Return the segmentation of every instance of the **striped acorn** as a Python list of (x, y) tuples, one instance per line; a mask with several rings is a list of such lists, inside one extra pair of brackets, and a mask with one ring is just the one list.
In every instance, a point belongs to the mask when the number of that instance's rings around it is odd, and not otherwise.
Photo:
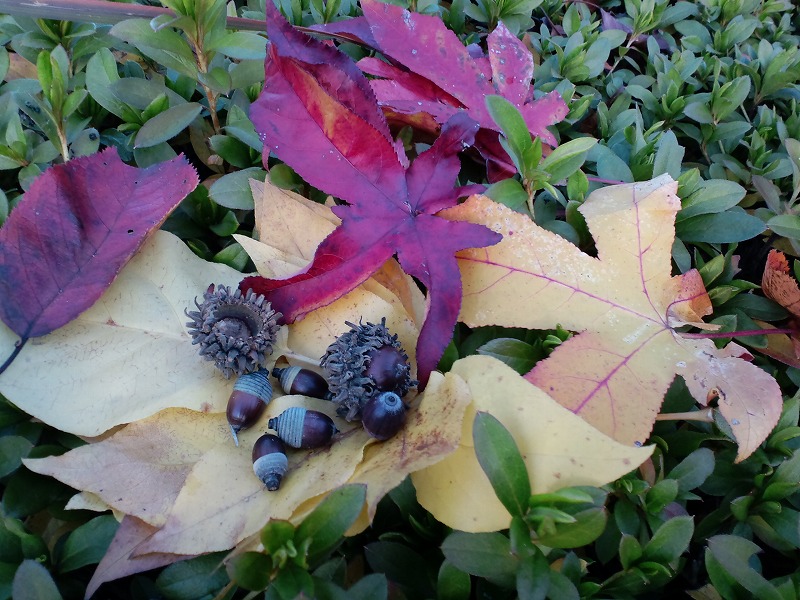
[(278, 489), (288, 469), (288, 462), (283, 441), (273, 434), (264, 434), (255, 442), (252, 453), (253, 469), (255, 474), (264, 484), (269, 491), (274, 491)]
[(406, 406), (400, 397), (392, 392), (383, 392), (367, 401), (362, 412), (362, 423), (365, 429), (370, 436), (382, 441), (393, 437), (404, 426), (406, 418)]
[(279, 437), (288, 445), (294, 448), (301, 448), (305, 449), (321, 447), (329, 444), (334, 434), (338, 431), (332, 419), (323, 413), (299, 407), (289, 407), (277, 417), (269, 419), (268, 427), (276, 431)]
[(255, 424), (263, 413), (272, 396), (272, 387), (269, 380), (269, 372), (265, 369), (261, 369), (255, 372), (242, 375), (237, 379), (227, 405), (226, 415), (236, 445), (239, 445), (237, 433), (241, 430), (248, 428)]
[(281, 387), (286, 394), (297, 394), (322, 399), (327, 399), (329, 392), (328, 383), (321, 375), (311, 370), (294, 366), (282, 368), (273, 368), (272, 375), (279, 380)]

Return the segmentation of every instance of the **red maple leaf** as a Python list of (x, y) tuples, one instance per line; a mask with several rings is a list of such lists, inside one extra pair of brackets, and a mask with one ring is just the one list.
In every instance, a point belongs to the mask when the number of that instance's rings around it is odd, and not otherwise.
[(197, 173), (182, 156), (141, 170), (124, 164), (113, 148), (51, 167), (38, 177), (0, 230), (0, 318), (24, 340), (45, 335), (70, 321), (92, 305), (102, 294), (152, 231), (158, 228), (167, 216), (198, 183)]
[(263, 293), (290, 322), (317, 308), (329, 304), (364, 281), (395, 253), (403, 269), (427, 288), (428, 308), (417, 346), (418, 377), (424, 386), (450, 339), (461, 305), (461, 280), (454, 253), (459, 250), (496, 244), (502, 237), (482, 226), (443, 219), (434, 214), (457, 203), (458, 191), (454, 186), (461, 165), (457, 154), (472, 143), (479, 126), (462, 111), (447, 121), (435, 143), (409, 166), (400, 146), (393, 141), (386, 121), (366, 78), (347, 55), (292, 28), (268, 2), (267, 27), (270, 41), (263, 92), (251, 108), (252, 118), (265, 143), (264, 157), (271, 152), (294, 169), (310, 184), (349, 203), (332, 209), (343, 221), (318, 247), (314, 259), (304, 272), (283, 281), (250, 276), (239, 285)]
[(557, 142), (547, 128), (563, 119), (569, 110), (559, 93), (553, 92), (534, 100), (531, 84), (534, 69), (533, 56), (523, 43), (500, 22), (497, 27), (487, 38), (488, 57), (474, 57), (453, 32), (449, 30), (439, 18), (410, 12), (397, 6), (373, 0), (363, 0), (361, 4), (371, 37), (379, 51), (396, 64), (390, 64), (377, 58), (362, 59), (358, 64), (364, 72), (382, 78), (370, 81), (381, 105), (388, 112), (390, 118), (432, 132), (460, 109), (465, 109), (481, 126), (476, 138), (476, 147), (488, 162), (490, 181), (505, 178), (516, 173), (512, 162), (498, 142), (499, 127), (490, 116), (485, 104), (486, 95), (502, 95), (520, 111), (532, 135), (541, 137), (543, 142), (553, 145)]

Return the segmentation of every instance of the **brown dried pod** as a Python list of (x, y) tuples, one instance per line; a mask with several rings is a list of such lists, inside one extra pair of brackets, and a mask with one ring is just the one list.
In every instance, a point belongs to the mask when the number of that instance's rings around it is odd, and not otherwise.
[(370, 436), (382, 441), (393, 437), (404, 426), (406, 418), (406, 406), (398, 395), (392, 392), (383, 392), (367, 401), (362, 411), (362, 421), (364, 428)]
[(356, 324), (345, 322), (351, 329), (337, 338), (335, 342), (329, 346), (321, 361), (321, 365), (326, 371), (330, 392), (331, 400), (338, 404), (337, 413), (349, 421), (360, 418), (363, 409), (367, 401), (384, 391), (390, 391), (402, 397), (418, 382), (410, 377), (410, 368), (408, 357), (398, 340), (396, 335), (392, 335), (386, 327), (384, 317), (380, 324), (364, 323)]
[(297, 394), (322, 399), (327, 399), (329, 394), (329, 389), (327, 381), (318, 373), (309, 369), (293, 366), (282, 368), (273, 368), (272, 373), (273, 377), (277, 378), (284, 392), (288, 394)]
[(255, 442), (252, 453), (253, 469), (255, 474), (265, 485), (268, 491), (273, 491), (279, 489), (282, 480), (288, 469), (288, 462), (283, 441), (273, 434), (264, 434)]
[(338, 431), (332, 419), (327, 415), (318, 411), (310, 410), (300, 407), (289, 407), (277, 417), (269, 419), (268, 427), (276, 431), (278, 436), (288, 445), (294, 448), (301, 448), (305, 449), (321, 447), (329, 444), (334, 434)]
[(269, 378), (269, 371), (262, 369), (255, 372), (242, 375), (237, 379), (227, 405), (226, 415), (236, 446), (239, 445), (237, 433), (241, 430), (248, 428), (255, 424), (263, 413), (272, 396), (272, 388)]
[(194, 302), (199, 310), (185, 313), (192, 320), (186, 324), (192, 337), (192, 344), (200, 344), (200, 354), (207, 360), (213, 361), (226, 377), (252, 372), (265, 367), (267, 358), (273, 352), (273, 344), (279, 328), (277, 321), (282, 315), (273, 310), (263, 295), (257, 295), (250, 289), (244, 295), (238, 288), (233, 290), (226, 286), (216, 286), (212, 284), (204, 294), (202, 303)]

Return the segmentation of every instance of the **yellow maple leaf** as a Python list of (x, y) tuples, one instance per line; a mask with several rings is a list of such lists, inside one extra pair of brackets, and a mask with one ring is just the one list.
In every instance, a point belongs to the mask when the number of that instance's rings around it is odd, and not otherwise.
[(559, 346), (550, 357), (538, 363), (526, 378), (603, 432), (623, 443), (643, 442), (649, 434), (667, 388), (676, 374), (682, 375), (695, 399), (703, 405), (717, 397), (720, 411), (731, 426), (739, 446), (737, 462), (749, 456), (769, 434), (779, 417), (783, 400), (778, 385), (769, 374), (741, 358), (740, 348), (734, 344), (725, 351), (718, 351), (710, 339), (689, 339), (673, 328), (697, 321), (711, 306), (699, 277), (694, 273), (671, 277), (671, 249), (674, 239), (674, 218), (680, 207), (676, 183), (666, 175), (647, 182), (607, 187), (593, 192), (580, 209), (596, 242), (597, 258), (587, 255), (564, 239), (537, 226), (527, 218), (481, 196), (443, 213), (450, 218), (483, 224), (504, 235), (501, 244), (458, 253), (464, 288), (461, 320), (471, 326), (498, 325), (543, 329), (557, 324), (580, 333)]

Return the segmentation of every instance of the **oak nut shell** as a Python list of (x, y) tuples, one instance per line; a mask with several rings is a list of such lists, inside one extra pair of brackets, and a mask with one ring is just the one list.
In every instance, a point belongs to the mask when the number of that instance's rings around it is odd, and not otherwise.
[(235, 443), (238, 447), (238, 431), (248, 428), (256, 423), (263, 413), (272, 396), (272, 388), (269, 378), (269, 371), (262, 369), (255, 372), (242, 375), (237, 380), (228, 401), (226, 412), (226, 416), (232, 432)]
[(269, 492), (279, 489), (282, 480), (288, 469), (288, 462), (283, 441), (273, 434), (264, 434), (255, 442), (252, 453), (253, 469), (255, 474), (264, 484)]
[(272, 354), (277, 333), (280, 327), (277, 322), (282, 314), (273, 310), (263, 295), (257, 295), (251, 289), (244, 293), (240, 290), (212, 284), (204, 294), (202, 303), (195, 302), (198, 310), (184, 313), (192, 320), (186, 323), (194, 345), (200, 345), (199, 353), (207, 360), (214, 361), (215, 366), (220, 369), (226, 378), (266, 368), (267, 357)]
[(318, 373), (309, 369), (302, 368), (295, 366), (290, 366), (283, 368), (274, 368), (272, 371), (272, 376), (278, 379), (282, 390), (287, 394), (297, 394), (322, 399), (327, 399), (329, 392), (328, 382)]
[(390, 391), (401, 397), (419, 382), (411, 378), (408, 357), (398, 340), (398, 335), (389, 333), (383, 317), (380, 324), (364, 323), (357, 325), (346, 321), (351, 330), (339, 336), (329, 347), (321, 360), (321, 365), (326, 371), (331, 400), (338, 404), (337, 413), (349, 421), (360, 418), (366, 402), (383, 391)]
[(338, 431), (332, 419), (324, 413), (299, 407), (289, 407), (277, 417), (269, 419), (268, 424), (269, 428), (276, 431), (278, 436), (288, 445), (294, 448), (301, 448), (305, 449), (322, 447), (329, 444), (334, 434)]
[(403, 428), (406, 418), (406, 407), (400, 396), (392, 392), (383, 392), (367, 401), (362, 412), (362, 423), (365, 429), (370, 436), (382, 441), (391, 438)]

